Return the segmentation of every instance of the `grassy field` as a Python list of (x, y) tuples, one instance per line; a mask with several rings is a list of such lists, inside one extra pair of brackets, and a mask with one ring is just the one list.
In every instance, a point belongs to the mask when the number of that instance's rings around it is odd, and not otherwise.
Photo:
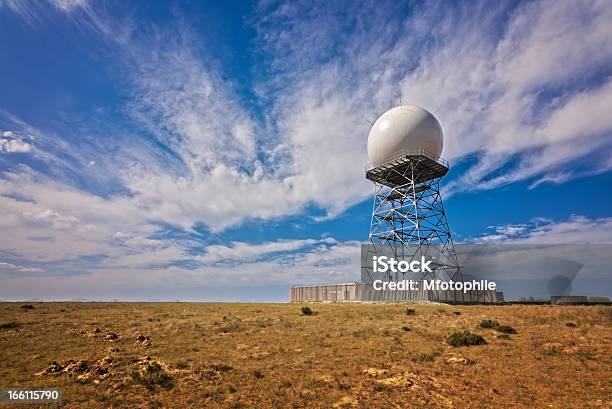
[[(610, 408), (612, 395), (611, 306), (483, 306), (339, 304), (308, 304), (315, 314), (303, 315), (300, 304), (128, 303), (33, 303), (31, 308), (15, 303), (0, 303), (0, 388), (60, 386), (66, 407), (147, 407), (298, 408), (302, 407), (425, 408), (547, 408)], [(454, 347), (448, 344), (448, 336), (457, 329), (484, 337), (486, 344)]]

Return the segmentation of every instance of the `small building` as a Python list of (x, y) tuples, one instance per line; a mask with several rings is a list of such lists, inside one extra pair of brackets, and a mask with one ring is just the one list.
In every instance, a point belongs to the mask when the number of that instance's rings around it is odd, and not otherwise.
[(551, 296), (550, 298), (551, 304), (585, 304), (589, 302), (587, 296), (577, 296), (566, 295), (562, 296)]
[(360, 283), (343, 283), (339, 284), (325, 284), (319, 285), (297, 286), (291, 288), (291, 302), (304, 301), (337, 302), (342, 302), (359, 301), (363, 298), (361, 293), (362, 289)]
[(327, 284), (291, 287), (291, 302), (417, 302), (437, 302), (462, 304), (479, 303), (496, 303), (504, 301), (503, 293), (492, 290), (474, 290), (465, 292), (461, 291), (426, 290), (422, 289), (416, 290), (375, 290), (371, 284), (353, 282), (355, 283)]

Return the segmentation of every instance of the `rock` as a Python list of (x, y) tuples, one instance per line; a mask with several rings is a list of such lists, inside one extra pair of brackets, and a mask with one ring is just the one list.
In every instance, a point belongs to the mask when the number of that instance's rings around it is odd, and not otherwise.
[(56, 362), (54, 361), (49, 367), (43, 370), (36, 373), (35, 376), (51, 375), (60, 373), (63, 371), (64, 367)]
[(408, 374), (401, 374), (396, 376), (379, 380), (375, 381), (378, 383), (387, 386), (394, 387), (411, 386), (415, 383), (410, 379)]
[(317, 395), (315, 391), (310, 389), (305, 389), (307, 388), (300, 390), (299, 393), (300, 397), (305, 400), (312, 400), (316, 399)]
[(108, 333), (104, 338), (105, 341), (109, 341), (113, 342), (118, 340), (119, 338), (119, 337), (116, 333), (112, 332), (110, 333)]
[(70, 374), (81, 374), (85, 373), (89, 371), (90, 367), (89, 363), (85, 360), (80, 360), (75, 362), (74, 360), (68, 360), (70, 361), (66, 361), (63, 371)]
[(99, 376), (104, 375), (106, 375), (108, 372), (108, 368), (104, 366), (95, 366), (90, 373), (91, 374)]
[(106, 356), (96, 362), (92, 367), (90, 372), (93, 374), (98, 376), (105, 375), (109, 372), (109, 367), (115, 365), (115, 359), (109, 356)]
[(217, 370), (213, 368), (207, 368), (203, 369), (196, 369), (195, 373), (200, 379), (208, 381), (217, 380), (220, 376), (220, 372)]
[(451, 357), (446, 360), (446, 362), (449, 364), (467, 364), (467, 359), (462, 357)]
[(322, 375), (316, 378), (319, 381), (326, 384), (332, 384), (334, 383), (334, 379), (331, 375), (325, 374)]
[(92, 380), (92, 376), (91, 373), (83, 373), (85, 374), (78, 375), (76, 379), (81, 383), (84, 384), (88, 383)]
[[(95, 337), (100, 336), (98, 335), (102, 333), (102, 330), (99, 328), (97, 327), (93, 329), (86, 333), (85, 334), (89, 337)], [(80, 331), (79, 333), (81, 333)]]
[(151, 345), (151, 341), (150, 337), (142, 334), (140, 334), (135, 337), (135, 341), (136, 343), (140, 343), (141, 345), (146, 347)]
[(370, 368), (366, 369), (365, 368), (362, 372), (367, 375), (373, 377), (377, 377), (386, 374), (388, 371), (384, 369)]
[(94, 364), (90, 364), (87, 360), (80, 360), (76, 361), (72, 359), (67, 360), (63, 365), (53, 362), (51, 366), (44, 370), (37, 373), (36, 376), (58, 374), (63, 373), (72, 376), (76, 376), (76, 380), (84, 384), (91, 382), (98, 384), (101, 379), (105, 378), (109, 372), (109, 367), (115, 365), (115, 359), (109, 356), (107, 356), (97, 360)]
[(349, 396), (345, 396), (332, 406), (335, 408), (358, 407), (358, 400), (354, 398)]

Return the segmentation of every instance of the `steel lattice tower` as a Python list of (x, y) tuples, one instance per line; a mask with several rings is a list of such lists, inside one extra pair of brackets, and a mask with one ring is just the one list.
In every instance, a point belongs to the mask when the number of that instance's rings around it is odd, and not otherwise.
[[(440, 180), (448, 171), (448, 162), (421, 149), (417, 151), (402, 151), (383, 163), (370, 165), (366, 170), (366, 178), (374, 182), (375, 193), (369, 238), (372, 244), (373, 253), (377, 255), (387, 254), (399, 261), (420, 260), (422, 256), (431, 261), (432, 273), (423, 273), (421, 279), (435, 279), (459, 281), (463, 280), (440, 192)], [(405, 278), (400, 273), (387, 275), (394, 282)]]

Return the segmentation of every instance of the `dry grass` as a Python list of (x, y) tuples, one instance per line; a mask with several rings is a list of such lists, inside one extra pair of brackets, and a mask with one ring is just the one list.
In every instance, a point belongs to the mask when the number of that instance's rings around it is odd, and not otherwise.
[[(611, 307), (559, 306), (476, 306), (410, 305), (415, 315), (406, 315), (406, 305), (310, 304), (315, 314), (304, 315), (300, 304), (114, 303), (34, 303), (34, 309), (21, 309), (19, 304), (1, 303), (0, 323), (21, 323), (0, 331), (0, 387), (61, 387), (66, 407), (205, 407), (220, 408), (381, 407), (465, 408), (544, 407), (609, 407), (612, 394), (611, 323)], [(445, 341), (454, 330), (467, 331), (483, 336), (488, 344), (468, 347), (451, 347)], [(480, 328), (481, 321), (490, 319), (512, 326), (518, 333), (500, 338), (496, 330)]]

